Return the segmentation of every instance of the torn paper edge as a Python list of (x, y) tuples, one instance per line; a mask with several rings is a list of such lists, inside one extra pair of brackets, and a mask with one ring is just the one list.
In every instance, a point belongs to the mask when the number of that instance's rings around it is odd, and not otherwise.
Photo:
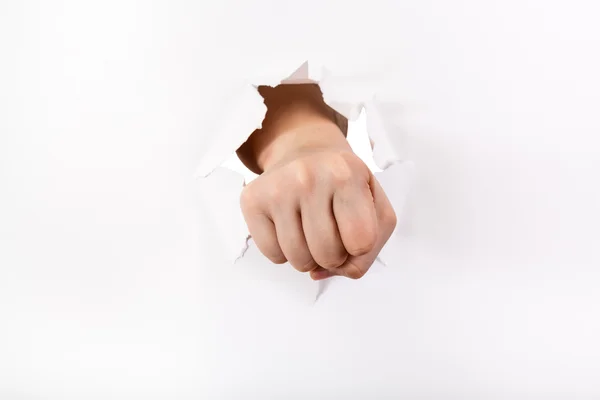
[[(260, 129), (267, 111), (262, 98), (256, 87), (265, 85), (316, 83), (320, 86), (325, 103), (352, 122), (356, 121), (364, 110), (366, 117), (366, 128), (368, 139), (372, 145), (372, 153), (361, 157), (377, 176), (391, 167), (404, 162), (397, 154), (392, 144), (376, 100), (377, 84), (368, 78), (343, 75), (337, 75), (324, 65), (314, 60), (299, 62), (285, 60), (275, 67), (249, 79), (236, 90), (225, 108), (225, 115), (217, 119), (218, 125), (211, 132), (212, 144), (197, 169), (195, 176), (202, 181), (213, 181), (213, 188), (218, 192), (219, 184), (217, 180), (228, 174), (230, 179), (239, 179), (240, 193), (249, 178), (247, 174), (242, 174), (224, 166), (226, 162), (256, 129)], [(251, 238), (239, 206), (237, 197), (235, 207), (240, 211), (228, 216), (230, 223), (220, 223), (220, 235), (232, 255), (231, 262), (235, 263), (244, 256), (250, 245)], [(315, 301), (323, 295), (328, 285), (325, 281), (319, 281)], [(376, 262), (386, 265), (385, 259), (380, 256)], [(247, 170), (244, 165), (238, 160), (237, 167)], [(213, 207), (219, 207), (224, 205), (209, 201)], [(398, 215), (397, 202), (392, 201)], [(233, 171), (237, 178), (230, 176)], [(349, 141), (352, 146), (351, 137)]]

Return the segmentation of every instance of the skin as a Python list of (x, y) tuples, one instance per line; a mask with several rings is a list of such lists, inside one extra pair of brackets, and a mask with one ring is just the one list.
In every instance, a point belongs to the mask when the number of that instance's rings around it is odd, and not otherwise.
[(362, 160), (354, 154), (345, 137), (345, 121), (323, 102), (321, 90), (314, 84), (258, 87), (268, 109), (262, 128), (254, 132), (248, 140), (238, 151), (238, 156), (247, 167), (261, 175), (244, 188), (240, 201), (242, 211), (250, 232), (259, 250), (271, 261), (278, 264), (288, 262), (299, 271), (307, 273), (315, 280), (325, 279), (335, 275), (358, 279), (364, 276), (391, 235), (396, 225), (396, 215), (380, 184)]

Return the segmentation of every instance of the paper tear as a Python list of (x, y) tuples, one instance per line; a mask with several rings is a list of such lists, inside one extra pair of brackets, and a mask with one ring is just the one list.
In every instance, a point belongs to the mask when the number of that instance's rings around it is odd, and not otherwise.
[(387, 267), (387, 263), (380, 258), (382, 257), (377, 257), (376, 260), (376, 262), (378, 262), (382, 264), (382, 265)]
[(249, 243), (251, 239), (251, 235), (249, 234), (248, 234), (246, 239), (245, 244), (241, 250), (239, 255), (235, 258), (234, 263), (235, 263), (243, 257), (247, 251), (249, 249), (250, 245)]
[(332, 281), (332, 278), (323, 280), (317, 282), (318, 286), (318, 288), (314, 301), (315, 305), (318, 301), (327, 290), (327, 289), (330, 285)]
[[(412, 164), (402, 161), (393, 147), (375, 96), (376, 86), (365, 77), (358, 79), (346, 76), (337, 76), (323, 65), (315, 61), (296, 63), (285, 60), (277, 66), (256, 76), (236, 91), (227, 109), (227, 115), (217, 118), (213, 135), (214, 142), (196, 170), (196, 176), (203, 186), (202, 197), (216, 219), (216, 226), (228, 253), (236, 256), (232, 258), (233, 264), (243, 257), (250, 246), (251, 238), (239, 206), (239, 198), (244, 185), (257, 177), (243, 165), (236, 155), (236, 151), (249, 137), (253, 131), (260, 128), (267, 110), (256, 87), (262, 85), (318, 83), (326, 103), (349, 120), (348, 141), (355, 152), (374, 173), (386, 192), (397, 214), (401, 213), (411, 180)], [(322, 297), (331, 284), (330, 279), (314, 283), (318, 286), (315, 302)], [(390, 178), (402, 169), (405, 173), (403, 181)], [(387, 265), (382, 252), (376, 262)], [(394, 191), (388, 191), (385, 187), (391, 188), (393, 183)], [(367, 131), (367, 136), (359, 133)]]

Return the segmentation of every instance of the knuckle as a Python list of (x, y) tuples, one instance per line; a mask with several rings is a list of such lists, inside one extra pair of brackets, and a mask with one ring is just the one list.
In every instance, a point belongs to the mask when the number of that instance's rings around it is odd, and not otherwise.
[(276, 204), (277, 204), (281, 203), (284, 199), (285, 192), (285, 188), (280, 184), (273, 184), (275, 185), (271, 185), (267, 193), (266, 194), (271, 203)]
[(345, 272), (346, 277), (350, 278), (351, 279), (359, 279), (363, 277), (366, 273), (367, 272), (367, 268), (361, 268), (357, 266), (354, 264), (350, 264)]
[(353, 178), (352, 170), (351, 166), (345, 156), (339, 155), (334, 155), (329, 161), (329, 166), (331, 178), (334, 183), (338, 185), (342, 185), (347, 183)]
[(376, 246), (379, 236), (378, 227), (374, 220), (372, 221), (368, 218), (353, 218), (348, 228), (347, 249), (349, 253), (356, 256), (365, 254), (371, 251)]
[(265, 255), (272, 263), (277, 264), (283, 264), (288, 261), (287, 260), (286, 257), (282, 254), (268, 254), (270, 255)]
[(347, 255), (345, 254), (343, 255), (336, 255), (323, 257), (322, 259), (319, 259), (318, 265), (326, 269), (332, 269), (340, 267), (346, 260), (347, 259)]
[(373, 250), (376, 244), (377, 239), (377, 235), (373, 232), (368, 231), (364, 230), (364, 231), (357, 234), (355, 240), (356, 245), (351, 249), (353, 254), (357, 255), (361, 255), (366, 254)]
[(310, 261), (304, 263), (300, 263), (296, 265), (294, 265), (294, 268), (300, 272), (306, 273), (311, 271), (315, 269), (317, 266), (314, 260), (311, 259)]
[(393, 208), (391, 206), (386, 208), (384, 212), (383, 218), (383, 222), (388, 231), (392, 231), (396, 228), (397, 224), (397, 216)]
[(299, 190), (306, 191), (311, 191), (315, 182), (315, 178), (312, 170), (309, 164), (305, 162), (298, 162), (294, 164), (294, 180), (296, 185)]
[(257, 197), (254, 192), (253, 187), (249, 186), (245, 186), (242, 190), (240, 196), (240, 204), (242, 208), (242, 210), (249, 209), (255, 207), (257, 204)]
[(341, 263), (337, 261), (328, 260), (324, 260), (319, 262), (319, 266), (323, 267), (325, 269), (329, 270), (337, 268), (341, 265)]

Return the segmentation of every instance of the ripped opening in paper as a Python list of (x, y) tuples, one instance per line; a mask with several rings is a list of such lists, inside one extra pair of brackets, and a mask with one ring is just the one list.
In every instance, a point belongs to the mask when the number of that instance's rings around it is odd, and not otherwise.
[[(294, 84), (317, 83), (322, 91), (324, 102), (348, 120), (349, 124), (347, 139), (353, 150), (375, 174), (385, 190), (387, 185), (394, 184), (394, 196), (388, 196), (398, 216), (403, 207), (410, 182), (412, 164), (402, 160), (396, 153), (376, 98), (376, 85), (363, 78), (355, 78), (344, 75), (337, 75), (318, 62), (306, 61), (294, 69), (269, 73), (251, 79), (236, 92), (227, 108), (229, 117), (223, 116), (219, 120), (219, 128), (211, 133), (214, 140), (196, 172), (203, 188), (203, 200), (214, 216), (218, 232), (232, 264), (243, 257), (252, 241), (239, 206), (239, 199), (243, 186), (258, 177), (238, 159), (236, 151), (256, 129), (260, 129), (267, 111), (264, 101), (257, 89), (260, 85), (276, 86), (280, 84)], [(326, 281), (314, 282), (306, 275), (313, 289), (310, 296), (317, 299), (323, 295), (331, 283)], [(386, 264), (386, 259), (380, 255), (375, 263)], [(394, 179), (390, 179), (391, 175), (399, 173)]]

